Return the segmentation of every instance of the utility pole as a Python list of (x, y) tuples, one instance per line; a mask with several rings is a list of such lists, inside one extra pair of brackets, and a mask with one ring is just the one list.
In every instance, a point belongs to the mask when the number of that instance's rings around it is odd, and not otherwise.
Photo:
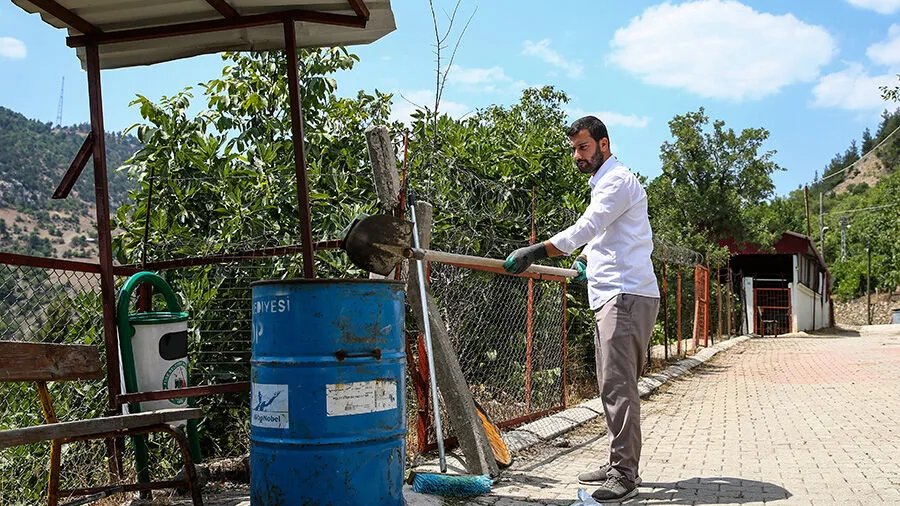
[(841, 260), (845, 262), (847, 254), (846, 243), (846, 231), (848, 227), (848, 220), (847, 216), (841, 216), (840, 220), (841, 230)]
[(867, 303), (867, 324), (870, 325), (872, 324), (871, 297), (870, 281), (871, 277), (871, 249), (867, 240), (866, 250), (867, 256), (867, 277), (866, 281)]
[(805, 185), (804, 188), (805, 213), (806, 214), (807, 236), (811, 238), (810, 208), (809, 210), (809, 190), (808, 185)]
[(819, 218), (820, 238), (820, 248), (821, 254), (824, 260), (825, 256), (824, 235), (825, 230), (824, 221), (823, 198), (823, 193), (825, 192), (820, 192), (819, 198), (820, 210)]

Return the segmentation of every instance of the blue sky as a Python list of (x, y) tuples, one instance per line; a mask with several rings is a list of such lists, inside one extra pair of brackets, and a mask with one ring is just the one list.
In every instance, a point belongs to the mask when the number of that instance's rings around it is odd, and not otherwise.
[[(774, 175), (779, 195), (807, 182), (867, 127), (874, 131), (887, 104), (881, 100), (878, 85), (897, 85), (900, 71), (900, 0), (743, 1), (709, 0), (670, 2), (591, 0), (561, 2), (494, 0), (461, 0), (453, 41), (467, 19), (474, 13), (451, 70), (441, 109), (457, 117), (489, 104), (513, 104), (524, 86), (553, 85), (570, 95), (569, 113), (572, 118), (594, 112), (609, 125), (614, 154), (636, 171), (652, 178), (660, 172), (659, 147), (669, 136), (667, 123), (674, 115), (704, 107), (711, 118), (724, 120), (731, 128), (764, 127), (772, 134), (765, 148), (777, 150), (776, 161), (787, 170)], [(6, 1), (0, 3), (0, 104), (42, 121), (55, 121), (61, 77), (66, 77), (63, 124), (89, 121), (85, 76), (73, 51), (65, 46), (63, 33)], [(359, 89), (395, 92), (395, 116), (403, 118), (415, 103), (430, 103), (434, 85), (434, 33), (427, 1), (422, 0), (392, 0), (398, 30), (373, 44), (353, 49), (363, 59), (353, 70), (337, 76), (341, 94), (352, 95)], [(103, 71), (103, 88), (107, 130), (122, 130), (140, 118), (128, 104), (137, 92), (155, 99), (220, 75), (221, 59), (212, 54), (148, 67)], [(434, 0), (443, 27), (455, 1)]]

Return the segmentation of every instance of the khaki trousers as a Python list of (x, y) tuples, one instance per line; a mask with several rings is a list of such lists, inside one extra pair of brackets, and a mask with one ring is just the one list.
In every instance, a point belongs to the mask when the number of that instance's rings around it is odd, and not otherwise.
[(659, 299), (629, 294), (618, 294), (596, 311), (595, 355), (598, 384), (607, 424), (610, 443), (610, 474), (621, 476), (633, 482), (639, 476), (638, 469), (641, 451), (640, 402), (637, 381), (645, 365), (647, 349), (659, 307)]

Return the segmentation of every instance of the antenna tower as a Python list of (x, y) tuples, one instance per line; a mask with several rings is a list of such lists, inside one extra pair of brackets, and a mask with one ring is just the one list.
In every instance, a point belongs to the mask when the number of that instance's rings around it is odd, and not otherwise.
[(60, 92), (57, 111), (56, 122), (57, 126), (62, 126), (63, 97), (64, 95), (64, 85), (65, 79), (63, 75), (62, 79)]

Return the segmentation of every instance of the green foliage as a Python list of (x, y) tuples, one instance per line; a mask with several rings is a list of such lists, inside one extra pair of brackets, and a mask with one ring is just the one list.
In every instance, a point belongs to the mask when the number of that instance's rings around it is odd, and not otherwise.
[(661, 147), (662, 174), (648, 185), (648, 196), (652, 223), (655, 234), (677, 244), (682, 244), (716, 258), (709, 258), (712, 263), (720, 263), (725, 252), (717, 245), (720, 240), (750, 241), (762, 244), (771, 244), (771, 234), (754, 219), (755, 208), (771, 196), (774, 189), (771, 174), (777, 170), (782, 170), (773, 160), (774, 151), (759, 152), (770, 133), (762, 128), (749, 128), (737, 133), (731, 129), (726, 129), (723, 121), (715, 119), (712, 123), (702, 107), (697, 111), (675, 116), (669, 123), (673, 140), (665, 142)]
[[(896, 86), (892, 88), (888, 86), (883, 86), (879, 88), (882, 93), (882, 98), (886, 101), (900, 102), (900, 86)], [(896, 76), (900, 79), (900, 73)]]
[[(900, 125), (900, 108), (892, 113), (885, 111), (874, 137), (866, 129), (862, 135), (862, 149), (858, 150), (853, 140), (843, 154), (836, 155), (824, 172), (825, 176), (834, 175), (830, 179), (816, 182), (810, 186), (810, 233), (818, 244), (819, 233), (818, 212), (819, 193), (822, 193), (826, 227), (824, 254), (833, 278), (833, 293), (840, 298), (851, 298), (864, 294), (866, 287), (866, 244), (872, 248), (872, 272), (871, 287), (889, 290), (900, 285), (900, 248), (898, 244), (900, 216), (900, 174), (900, 133), (888, 138)], [(756, 220), (771, 231), (789, 230), (806, 233), (807, 224), (803, 190), (798, 189), (783, 197), (776, 198), (753, 211)], [(873, 186), (863, 182), (849, 185), (845, 193), (835, 194), (834, 187), (845, 179), (846, 174), (835, 175), (842, 169), (880, 144), (874, 153), (889, 173)], [(841, 217), (846, 220), (846, 258), (841, 251)]]
[[(146, 122), (134, 128), (144, 147), (124, 167), (139, 184), (131, 194), (131, 202), (118, 208), (115, 224), (125, 232), (115, 240), (116, 256), (123, 262), (139, 261), (152, 173), (159, 192), (154, 192), (150, 216), (147, 254), (150, 259), (217, 253), (277, 244), (299, 243), (294, 162), (286, 83), (286, 63), (280, 53), (241, 54), (229, 53), (222, 77), (201, 85), (208, 109), (193, 117), (186, 113), (194, 97), (189, 89), (156, 104), (141, 96), (135, 102)], [(300, 87), (304, 103), (308, 169), (314, 238), (332, 237), (360, 212), (373, 210), (369, 197), (373, 190), (366, 162), (365, 140), (361, 133), (370, 122), (387, 123), (390, 95), (361, 93), (354, 100), (335, 96), (335, 82), (325, 75), (350, 67), (357, 58), (340, 49), (302, 52), (304, 72)], [(347, 264), (328, 257), (337, 270), (346, 270)]]
[(435, 208), (435, 223), (432, 242), (436, 248), (494, 257), (504, 257), (511, 250), (527, 243), (530, 235), (532, 190), (535, 194), (535, 223), (538, 237), (545, 238), (571, 224), (584, 208), (588, 197), (588, 188), (584, 177), (575, 170), (568, 153), (568, 142), (565, 136), (565, 114), (563, 107), (569, 100), (565, 94), (551, 87), (524, 90), (520, 100), (509, 107), (491, 106), (458, 121), (442, 115), (437, 122), (438, 142), (434, 142), (433, 119), (429, 110), (420, 111), (413, 122), (410, 146), (410, 182)]
[[(857, 194), (851, 193), (828, 199), (829, 211), (826, 221), (829, 231), (826, 235), (826, 254), (835, 279), (834, 293), (843, 298), (851, 298), (865, 293), (866, 260), (866, 247), (871, 249), (871, 289), (891, 290), (900, 285), (900, 198), (900, 171), (893, 171), (872, 188)], [(839, 220), (842, 216), (846, 217), (848, 227), (846, 231), (846, 258), (841, 257), (840, 233), (841, 227)]]

